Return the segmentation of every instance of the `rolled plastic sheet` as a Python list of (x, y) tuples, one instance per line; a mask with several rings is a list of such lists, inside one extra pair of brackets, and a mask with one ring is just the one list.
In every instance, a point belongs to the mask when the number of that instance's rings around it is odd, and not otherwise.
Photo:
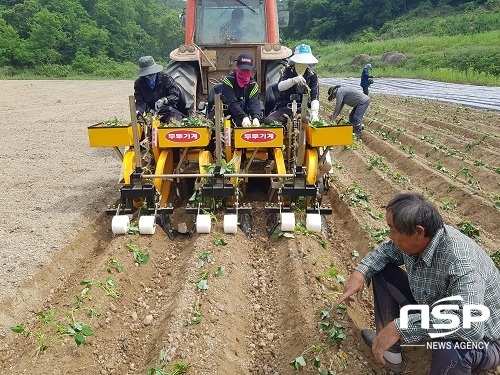
[(211, 227), (211, 219), (210, 215), (206, 214), (198, 214), (196, 218), (196, 231), (199, 233), (210, 233)]
[(237, 224), (238, 217), (237, 219), (237, 214), (228, 214), (224, 215), (224, 232), (227, 233), (237, 233), (238, 223)]
[(127, 233), (130, 227), (130, 220), (128, 216), (129, 215), (117, 215), (113, 217), (112, 222), (112, 233), (115, 234), (123, 234)]
[(150, 235), (154, 234), (156, 229), (155, 220), (155, 216), (151, 215), (147, 215), (149, 216), (141, 216), (139, 219), (139, 230), (140, 234), (145, 234)]
[(306, 228), (308, 231), (315, 232), (321, 232), (321, 215), (319, 214), (307, 214), (306, 217)]
[(295, 225), (295, 218), (294, 213), (281, 213), (281, 231), (294, 231)]

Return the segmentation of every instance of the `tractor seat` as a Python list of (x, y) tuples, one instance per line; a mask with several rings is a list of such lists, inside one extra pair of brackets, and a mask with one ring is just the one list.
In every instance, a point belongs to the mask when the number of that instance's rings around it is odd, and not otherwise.
[(265, 112), (265, 116), (268, 116), (271, 112), (275, 106), (278, 99), (281, 94), (279, 90), (278, 89), (278, 83), (275, 83), (271, 85), (266, 89), (265, 102), (265, 106), (264, 108)]
[(210, 89), (208, 97), (207, 112), (207, 113), (214, 112), (215, 110), (215, 94), (221, 94), (222, 92), (222, 83), (217, 83), (219, 84), (216, 84)]
[(180, 93), (178, 102), (176, 107), (178, 111), (179, 111), (187, 117), (189, 117), (189, 112), (192, 108), (193, 107), (193, 103), (192, 103), (188, 106), (186, 98), (186, 94), (183, 88), (179, 86), (179, 93)]

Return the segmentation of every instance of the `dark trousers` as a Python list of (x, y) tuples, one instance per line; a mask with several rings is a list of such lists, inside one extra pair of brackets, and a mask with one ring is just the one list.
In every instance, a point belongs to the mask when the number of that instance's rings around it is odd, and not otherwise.
[(175, 108), (171, 106), (165, 106), (160, 109), (158, 113), (160, 116), (160, 121), (164, 123), (168, 123), (173, 119), (180, 121), (187, 116), (185, 116), (185, 115)]
[[(290, 119), (292, 116), (292, 111), (290, 108), (284, 107), (285, 108), (280, 108), (272, 112), (266, 117), (263, 120), (264, 124), (268, 125), (276, 121), (278, 121), (285, 125), (287, 122), (287, 115)], [(298, 112), (300, 113), (300, 109)]]
[[(500, 365), (500, 340), (495, 342), (488, 342), (488, 346), (482, 344), (482, 349), (462, 349), (455, 347), (461, 343), (451, 340), (441, 339), (434, 341), (439, 341), (446, 344), (441, 345), (442, 349), (432, 349), (432, 357), (430, 375), (468, 375), (475, 371), (482, 371), (495, 368)], [(408, 277), (406, 272), (394, 264), (388, 264), (384, 269), (372, 278), (374, 298), (375, 325), (378, 332), (393, 320), (399, 317), (399, 313), (400, 307), (410, 304), (416, 304), (411, 292), (408, 281)], [(396, 351), (399, 343), (393, 347), (391, 351)]]

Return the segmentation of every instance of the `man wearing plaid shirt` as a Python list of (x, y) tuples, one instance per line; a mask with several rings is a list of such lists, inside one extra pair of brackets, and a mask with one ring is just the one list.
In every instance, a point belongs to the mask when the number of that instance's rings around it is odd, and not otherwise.
[[(386, 220), (390, 229), (389, 240), (365, 256), (345, 284), (344, 292), (338, 303), (345, 302), (349, 307), (355, 293), (360, 303), (365, 281), (369, 285), (373, 280), (374, 306), (376, 332), (362, 329), (361, 334), (365, 342), (371, 346), (376, 359), (397, 374), (403, 372), (403, 365), (400, 346), (401, 339), (407, 344), (433, 340), (430, 375), (459, 375), (496, 368), (500, 363), (500, 273), (490, 257), (477, 243), (454, 228), (444, 224), (441, 216), (436, 207), (419, 194), (400, 194), (391, 200), (386, 208)], [(460, 322), (458, 329), (450, 330), (432, 328), (434, 324), (450, 324), (452, 319), (439, 320), (430, 313), (429, 329), (423, 328), (422, 309), (415, 309), (408, 312), (408, 322), (403, 324), (399, 316), (401, 307), (407, 305), (427, 305), (431, 311), (434, 303), (443, 304), (440, 300), (452, 296), (452, 305), (458, 305), (458, 309), (452, 308), (442, 310), (442, 314), (454, 314)], [(472, 323), (469, 329), (462, 326), (464, 305), (472, 305)], [(489, 319), (482, 319), (479, 310), (483, 306), (490, 310)], [(474, 305), (480, 305), (476, 311)], [(400, 269), (403, 264), (406, 270)]]

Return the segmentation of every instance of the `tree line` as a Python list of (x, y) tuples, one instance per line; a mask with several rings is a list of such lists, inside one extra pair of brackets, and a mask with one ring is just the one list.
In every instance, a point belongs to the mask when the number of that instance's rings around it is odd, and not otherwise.
[(295, 40), (304, 39), (338, 41), (348, 40), (351, 36), (359, 34), (364, 30), (380, 30), (385, 23), (404, 15), (417, 8), (427, 13), (433, 9), (447, 7), (451, 10), (470, 10), (480, 6), (488, 6), (493, 9), (498, 8), (499, 0), (479, 0), (475, 1), (465, 0), (415, 0), (411, 1), (403, 0), (288, 0), (290, 15), (289, 27), (283, 31), (284, 36)]
[[(74, 72), (95, 73), (96, 67), (106, 65), (110, 67), (125, 63), (136, 63), (138, 56), (153, 55), (157, 60), (168, 61), (169, 52), (183, 43), (184, 32), (179, 26), (178, 15), (185, 6), (185, 1), (179, 0), (0, 0), (0, 67), (11, 67), (15, 69), (34, 69), (42, 65), (60, 67), (71, 66)], [(424, 5), (431, 7), (447, 5), (455, 7), (472, 6), (494, 3), (498, 4), (498, 0), (480, 0), (474, 1), (444, 0), (411, 1), (403, 0), (288, 0), (290, 12), (290, 26), (282, 31), (282, 37), (297, 40), (305, 39), (318, 40), (345, 40), (361, 30), (379, 29), (388, 21), (406, 13), (412, 8)]]

